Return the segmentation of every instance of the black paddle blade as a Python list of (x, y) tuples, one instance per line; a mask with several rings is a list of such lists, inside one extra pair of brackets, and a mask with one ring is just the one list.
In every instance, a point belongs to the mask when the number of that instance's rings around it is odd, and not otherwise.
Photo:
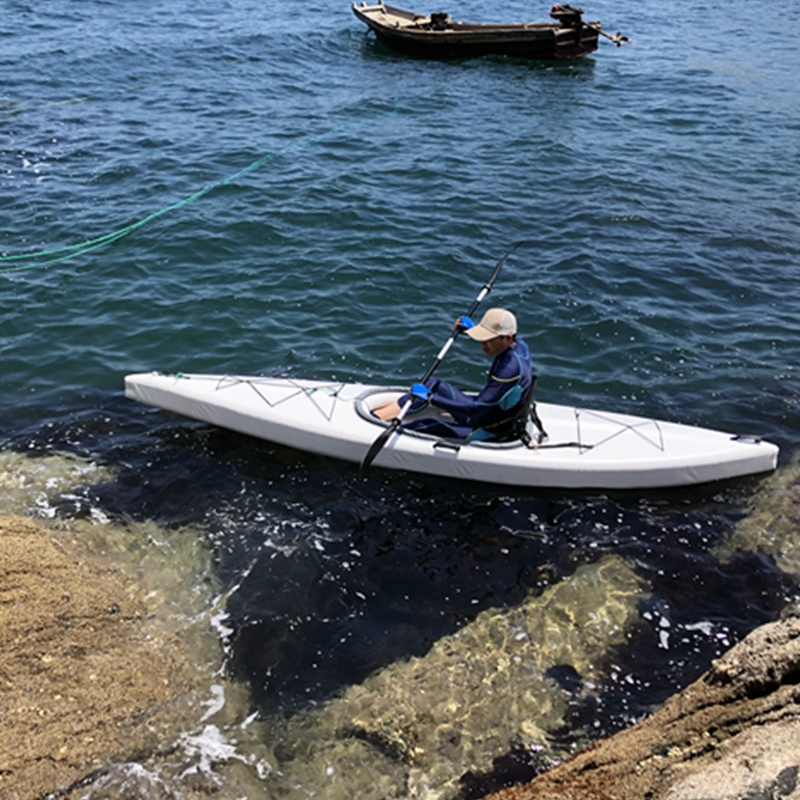
[(487, 285), (491, 287), (499, 275), (500, 271), (507, 260), (522, 243), (523, 242), (519, 241), (514, 243), (507, 253), (500, 259), (496, 265), (493, 273)]
[(360, 469), (362, 471), (368, 468), (383, 448), (386, 443), (399, 426), (399, 420), (395, 419), (389, 427), (375, 440), (366, 454), (361, 464)]

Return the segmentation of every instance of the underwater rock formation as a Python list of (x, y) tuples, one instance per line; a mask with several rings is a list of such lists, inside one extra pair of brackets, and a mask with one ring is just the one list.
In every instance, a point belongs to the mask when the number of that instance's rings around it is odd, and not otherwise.
[[(547, 733), (562, 726), (570, 701), (579, 702), (593, 693), (592, 679), (600, 674), (606, 649), (625, 640), (626, 633), (639, 618), (638, 605), (647, 594), (642, 581), (623, 559), (608, 555), (596, 563), (580, 566), (572, 576), (512, 609), (487, 609), (461, 630), (436, 642), (425, 656), (397, 662), (353, 687), (321, 708), (295, 718), (275, 757), (281, 771), (303, 786), (304, 778), (329, 769), (332, 780), (325, 797), (352, 797), (352, 786), (375, 787), (375, 798), (424, 796), (432, 799), (457, 796), (460, 778), (467, 772), (490, 770), (493, 759), (515, 747), (528, 748), (546, 743)], [(334, 777), (346, 771), (350, 778), (337, 789)], [(362, 770), (363, 779), (353, 782), (353, 772)]]

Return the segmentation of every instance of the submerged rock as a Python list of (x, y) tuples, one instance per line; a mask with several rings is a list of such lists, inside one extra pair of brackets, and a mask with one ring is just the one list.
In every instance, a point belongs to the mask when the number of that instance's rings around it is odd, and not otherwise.
[[(113, 475), (107, 468), (68, 453), (53, 453), (42, 456), (32, 456), (9, 450), (1, 450), (0, 455), (0, 516), (15, 515), (54, 519), (58, 505), (74, 505), (77, 499), (73, 493), (75, 486), (93, 484), (112, 479)], [(97, 509), (91, 509), (88, 513), (96, 513)]]
[(486, 610), (461, 630), (436, 642), (427, 655), (393, 664), (319, 709), (294, 719), (276, 755), (288, 784), (304, 785), (303, 776), (331, 775), (326, 798), (366, 797), (364, 787), (375, 787), (374, 797), (450, 797), (456, 794), (463, 774), (491, 769), (493, 759), (516, 747), (529, 748), (546, 743), (549, 733), (563, 726), (570, 701), (590, 696), (607, 648), (622, 641), (638, 616), (637, 606), (645, 595), (642, 581), (622, 558), (606, 557), (597, 563), (581, 566), (572, 576), (515, 608)]
[(714, 551), (721, 561), (727, 561), (735, 551), (757, 551), (772, 558), (779, 569), (789, 574), (800, 575), (800, 466), (795, 459), (793, 464), (777, 472), (763, 483), (760, 491), (756, 494), (749, 514), (738, 523), (730, 537)]

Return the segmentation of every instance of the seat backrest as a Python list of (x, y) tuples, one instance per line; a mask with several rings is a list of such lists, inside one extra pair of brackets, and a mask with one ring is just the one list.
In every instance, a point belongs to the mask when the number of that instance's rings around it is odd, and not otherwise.
[(534, 396), (538, 376), (533, 375), (530, 387), (523, 396), (508, 435), (505, 439), (511, 441), (521, 440), (527, 445), (531, 445), (532, 439), (528, 426), (529, 421), (538, 429), (538, 440), (539, 444), (547, 435), (537, 414)]

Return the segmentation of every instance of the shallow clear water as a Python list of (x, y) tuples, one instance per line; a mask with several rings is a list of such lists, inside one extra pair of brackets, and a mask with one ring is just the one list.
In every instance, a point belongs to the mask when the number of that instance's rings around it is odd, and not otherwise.
[[(754, 479), (728, 487), (641, 497), (509, 492), (376, 471), (363, 482), (354, 467), (256, 442), (134, 405), (122, 397), (123, 374), (151, 369), (254, 373), (409, 383), (421, 375), (504, 251), (521, 240), (486, 303), (512, 307), (535, 357), (541, 399), (632, 412), (762, 435), (782, 445), (781, 479), (790, 481), (799, 442), (800, 297), (794, 289), (800, 252), (798, 65), (790, 32), (800, 10), (783, 6), (780, 26), (753, 4), (595, 3), (586, 14), (634, 41), (575, 63), (549, 64), (491, 59), (439, 64), (389, 54), (360, 28), (345, 2), (273, 7), (252, 3), (66, 3), (10, 3), (0, 23), (0, 437), (5, 452), (38, 458), (62, 450), (103, 465), (113, 477), (32, 497), (10, 479), (4, 485), (20, 508), (74, 518), (151, 520), (169, 533), (190, 524), (200, 529), (227, 600), (226, 668), (246, 691), (243, 708), (260, 714), (248, 735), (311, 792), (315, 771), (279, 743), (292, 741), (291, 722), (396, 661), (421, 655), (490, 608), (515, 606), (569, 580), (579, 567), (613, 555), (632, 565), (648, 589), (624, 644), (611, 644), (590, 697), (557, 672), (574, 710), (547, 750), (510, 755), (503, 764), (513, 774), (628, 723), (705, 670), (710, 659), (777, 612), (798, 590), (790, 568), (739, 539), (730, 559), (719, 555), (751, 503), (770, 502), (771, 489)], [(470, 343), (459, 341), (438, 373), (477, 386), (487, 365)], [(288, 790), (256, 768), (260, 756), (245, 766), (256, 784), (284, 796)], [(452, 15), (489, 21), (494, 9), (466, 0)], [(502, 9), (508, 20), (547, 15), (516, 0)]]

